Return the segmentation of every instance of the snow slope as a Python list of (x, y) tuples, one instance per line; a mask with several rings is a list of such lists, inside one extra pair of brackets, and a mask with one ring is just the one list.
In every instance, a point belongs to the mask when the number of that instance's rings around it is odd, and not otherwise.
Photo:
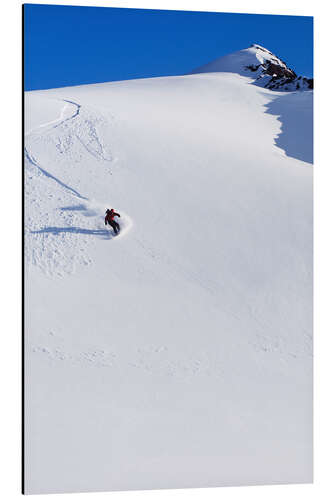
[(287, 91), (306, 90), (313, 89), (313, 78), (309, 78), (301, 76), (297, 76), (293, 70), (287, 67), (286, 63), (279, 58), (274, 54), (265, 48), (257, 44), (254, 44), (247, 48), (219, 58), (194, 70), (193, 73), (221, 72), (233, 73), (252, 78), (255, 84), (273, 90)]
[[(26, 93), (25, 184), (26, 333), (25, 472), (27, 493), (34, 493), (303, 482), (312, 480), (312, 168), (308, 144), (311, 134), (312, 92), (303, 92), (300, 106), (297, 93), (274, 92), (251, 84), (251, 78), (228, 72), (221, 72), (90, 85)], [(121, 213), (122, 234), (115, 238), (103, 222), (105, 209), (112, 206)]]
[(287, 70), (287, 65), (272, 53), (259, 45), (255, 44), (247, 48), (227, 55), (226, 55), (208, 63), (196, 69), (193, 73), (222, 72), (228, 72), (242, 75), (243, 76), (249, 76), (249, 66), (253, 65), (254, 66), (265, 64), (267, 62), (274, 62)]

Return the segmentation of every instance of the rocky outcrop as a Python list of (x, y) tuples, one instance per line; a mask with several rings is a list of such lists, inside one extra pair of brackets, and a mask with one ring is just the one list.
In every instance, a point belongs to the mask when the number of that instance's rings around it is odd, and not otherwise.
[(294, 70), (288, 67), (286, 63), (271, 52), (265, 48), (257, 44), (251, 46), (236, 52), (223, 56), (193, 70), (189, 74), (208, 73), (232, 73), (251, 78), (254, 84), (272, 90), (286, 91), (309, 90), (313, 90), (313, 79), (308, 78), (297, 75)]
[(256, 83), (260, 84), (266, 88), (273, 90), (286, 90), (290, 91), (295, 90), (313, 90), (313, 78), (310, 78), (299, 76), (291, 69), (287, 67), (286, 63), (277, 57), (272, 53), (266, 49), (258, 45), (255, 44), (251, 46), (262, 53), (267, 53), (268, 55), (267, 59), (263, 56), (263, 62), (257, 65), (253, 64), (246, 66), (246, 69), (253, 73), (256, 73)]

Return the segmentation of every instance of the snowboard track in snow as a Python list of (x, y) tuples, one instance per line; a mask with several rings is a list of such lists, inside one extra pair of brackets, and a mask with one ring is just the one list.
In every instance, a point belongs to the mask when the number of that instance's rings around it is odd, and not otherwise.
[[(69, 123), (69, 136), (73, 135), (89, 153), (97, 159), (112, 162), (113, 158), (105, 152), (105, 148), (100, 138), (96, 128), (97, 124), (102, 120), (101, 116), (98, 116), (90, 110), (83, 108), (81, 104), (73, 101), (64, 99), (63, 101), (76, 106), (76, 112), (71, 117), (67, 118), (53, 127), (56, 129), (64, 126), (67, 132), (67, 126)], [(82, 119), (79, 123), (78, 127), (75, 126), (76, 119), (81, 115), (83, 114)], [(83, 134), (84, 139), (81, 137), (82, 133), (82, 128), (84, 132), (88, 130), (87, 134)], [(71, 134), (71, 127), (74, 123), (74, 127), (73, 134)]]
[(73, 195), (74, 195), (80, 199), (85, 200), (87, 200), (87, 198), (83, 196), (77, 191), (73, 188), (69, 186), (53, 175), (49, 172), (45, 170), (29, 152), (26, 146), (24, 149), (26, 159), (34, 166), (37, 167), (40, 172), (47, 177), (51, 179), (57, 183), (63, 188), (67, 190)]
[(56, 125), (53, 127), (56, 128), (60, 126), (66, 122), (75, 118), (79, 115), (81, 107), (81, 105), (73, 101), (65, 99), (62, 101), (73, 105), (77, 108), (76, 109), (75, 113), (71, 116), (61, 121)]
[[(92, 263), (89, 254), (91, 236), (106, 240), (114, 239), (116, 235), (110, 230), (104, 228), (104, 205), (94, 201), (73, 187), (68, 180), (72, 178), (71, 170), (76, 169), (86, 155), (81, 148), (90, 154), (94, 161), (111, 163), (114, 159), (107, 151), (97, 129), (99, 126), (104, 127), (109, 124), (102, 115), (89, 107), (84, 107), (79, 103), (69, 99), (61, 99), (65, 104), (58, 119), (46, 122), (28, 132), (26, 136), (24, 152), (27, 168), (25, 179), (27, 194), (31, 189), (34, 193), (39, 185), (37, 197), (31, 202), (39, 214), (27, 226), (27, 241), (32, 236), (34, 243), (26, 245), (27, 263), (32, 262), (47, 274), (62, 276), (75, 271), (77, 262), (86, 265)], [(36, 228), (36, 220), (48, 222), (50, 206), (46, 201), (46, 192), (50, 193), (47, 197), (53, 199), (56, 192), (59, 200), (64, 200), (63, 208), (55, 206), (53, 210), (58, 214), (57, 219), (67, 223), (58, 225), (52, 224), (41, 224)], [(121, 231), (117, 239), (123, 238), (131, 226), (131, 219), (124, 214), (121, 225)], [(50, 170), (59, 171), (58, 165), (66, 167), (61, 171), (67, 176), (66, 180)], [(63, 117), (66, 113), (66, 106), (75, 106), (71, 116)], [(81, 201), (81, 206), (69, 202), (73, 198)], [(60, 191), (54, 190), (48, 182), (56, 183)], [(86, 227), (82, 225), (82, 214), (87, 223)], [(41, 176), (47, 182), (43, 185)], [(49, 167), (45, 168), (43, 163), (47, 163)], [(35, 184), (30, 183), (35, 179)]]

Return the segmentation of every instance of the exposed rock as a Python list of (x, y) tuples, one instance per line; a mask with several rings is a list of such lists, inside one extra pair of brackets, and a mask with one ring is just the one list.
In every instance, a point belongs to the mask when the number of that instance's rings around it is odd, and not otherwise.
[(273, 90), (285, 91), (308, 90), (313, 90), (313, 78), (308, 78), (299, 76), (281, 59), (265, 48), (257, 44), (253, 44), (248, 48), (223, 56), (193, 70), (191, 73), (224, 72), (235, 73), (253, 79), (253, 84)]
[[(289, 91), (296, 90), (313, 90), (313, 78), (309, 78), (298, 76), (292, 69), (287, 67), (286, 63), (280, 59), (271, 52), (264, 48), (254, 43), (251, 47), (255, 48), (260, 53), (264, 53), (269, 54), (269, 58), (263, 54), (262, 63), (257, 65), (253, 64), (247, 65), (246, 69), (252, 72), (256, 72), (257, 76), (256, 83), (261, 84), (266, 88), (273, 90), (285, 90)], [(264, 81), (269, 77), (270, 77), (268, 81)]]

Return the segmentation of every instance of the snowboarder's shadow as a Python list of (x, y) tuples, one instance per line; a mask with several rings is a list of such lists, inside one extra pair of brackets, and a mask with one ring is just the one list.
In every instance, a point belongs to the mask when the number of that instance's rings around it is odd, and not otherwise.
[(69, 206), (61, 207), (60, 210), (63, 211), (82, 211), (84, 216), (90, 217), (98, 215), (96, 211), (87, 207), (86, 205), (82, 204), (78, 205)]
[(110, 230), (104, 229), (86, 229), (78, 227), (46, 227), (39, 230), (31, 231), (32, 234), (45, 234), (49, 233), (55, 235), (64, 234), (62, 233), (79, 234), (98, 236), (104, 239), (110, 239), (116, 236), (109, 231)]

